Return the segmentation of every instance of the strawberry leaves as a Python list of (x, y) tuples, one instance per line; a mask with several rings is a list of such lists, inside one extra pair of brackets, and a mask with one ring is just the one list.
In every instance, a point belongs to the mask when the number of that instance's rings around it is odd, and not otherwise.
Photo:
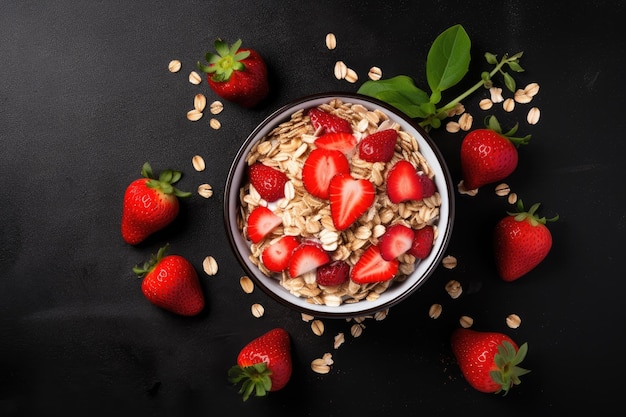
[(504, 70), (507, 66), (512, 72), (520, 72), (524, 71), (519, 62), (522, 52), (509, 56), (505, 53), (499, 61), (495, 54), (489, 53), (485, 54), (486, 63), (495, 67), (489, 72), (483, 72), (480, 80), (465, 92), (461, 94), (443, 106), (438, 106), (442, 99), (442, 93), (457, 85), (467, 74), (471, 57), (471, 40), (462, 25), (458, 24), (450, 27), (437, 36), (428, 52), (426, 63), (426, 76), (428, 85), (431, 90), (430, 94), (417, 87), (411, 77), (404, 75), (397, 76), (389, 79), (373, 80), (368, 80), (359, 88), (358, 93), (373, 97), (392, 105), (412, 118), (422, 120), (418, 123), (428, 131), (432, 128), (440, 128), (442, 120), (448, 117), (448, 112), (464, 99), (482, 87), (488, 88), (492, 86), (492, 77), (499, 73), (503, 78), (506, 86), (510, 91), (515, 91), (516, 83), (512, 76)]

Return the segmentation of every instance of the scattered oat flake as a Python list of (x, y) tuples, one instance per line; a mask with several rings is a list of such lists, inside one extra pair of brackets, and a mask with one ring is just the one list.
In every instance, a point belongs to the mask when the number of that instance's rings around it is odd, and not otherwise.
[(310, 315), (305, 313), (301, 313), (301, 317), (303, 321), (308, 322), (314, 319), (314, 317)]
[(204, 170), (206, 166), (205, 163), (204, 159), (199, 155), (195, 155), (192, 159), (192, 164), (195, 170), (200, 172)]
[(511, 191), (509, 185), (505, 183), (500, 183), (502, 184), (498, 184), (495, 188), (495, 191), (496, 195), (501, 196), (507, 196)]
[(201, 83), (201, 77), (197, 72), (193, 71), (191, 71), (188, 78), (190, 83), (194, 84), (196, 85)]
[(382, 71), (379, 67), (373, 66), (375, 67), (371, 67), (368, 73), (368, 77), (372, 80), (377, 81), (375, 80), (380, 80), (382, 76)]
[(507, 316), (506, 321), (507, 326), (513, 329), (514, 329), (518, 328), (521, 324), (521, 318), (516, 314), (509, 314), (511, 315)]
[(461, 316), (459, 320), (460, 325), (464, 328), (468, 328), (472, 326), (473, 324), (473, 318), (472, 318), (468, 316)]
[(326, 374), (330, 372), (330, 366), (327, 364), (325, 359), (321, 358), (317, 358), (312, 361), (311, 365), (311, 369), (315, 372), (319, 374)]
[(539, 108), (535, 107), (532, 107), (529, 111), (527, 115), (527, 120), (528, 124), (533, 125), (537, 124), (539, 120), (540, 116), (540, 112)]
[(213, 194), (213, 190), (211, 185), (209, 184), (202, 184), (198, 186), (198, 190), (197, 191), (199, 195), (205, 198), (210, 198)]
[(221, 128), (221, 124), (218, 119), (212, 118), (210, 121), (210, 127), (216, 130), (220, 129)]
[(216, 260), (211, 256), (206, 256), (203, 262), (203, 268), (206, 274), (212, 276), (218, 273), (218, 266)]
[(351, 325), (351, 335), (356, 338), (357, 337), (358, 337), (362, 334), (363, 328), (364, 327), (362, 324), (358, 323)]
[(320, 320), (314, 320), (311, 324), (311, 328), (314, 334), (318, 336), (321, 336), (324, 332), (324, 323)]
[(202, 112), (197, 110), (198, 109), (193, 109), (187, 112), (187, 119), (191, 121), (197, 121), (201, 119), (203, 115), (203, 113)]
[(350, 83), (356, 83), (358, 80), (358, 76), (356, 72), (353, 69), (349, 68), (348, 68), (345, 76), (344, 79)]
[(442, 311), (442, 305), (437, 303), (436, 303), (432, 305), (431, 306), (429, 310), (429, 317), (433, 319), (436, 319), (441, 315)]
[(264, 314), (264, 307), (260, 304), (256, 303), (251, 306), (251, 311), (254, 317), (259, 318), (263, 316)]
[(445, 288), (450, 297), (454, 299), (458, 298), (462, 293), (462, 287), (460, 283), (456, 280), (451, 280), (446, 284)]
[(248, 294), (252, 293), (254, 290), (254, 284), (251, 279), (247, 276), (244, 276), (240, 277), (240, 285), (243, 291)]
[(221, 113), (224, 107), (222, 102), (215, 100), (217, 101), (213, 101), (210, 105), (210, 112), (215, 115)]
[(343, 332), (339, 332), (334, 338), (334, 349), (338, 349), (345, 341), (345, 336)]
[(447, 269), (454, 269), (457, 265), (457, 258), (451, 255), (448, 255), (443, 258), (442, 262), (442, 266)]
[(337, 44), (336, 36), (332, 33), (328, 33), (326, 36), (325, 41), (326, 45), (329, 50), (332, 50), (336, 48)]
[(206, 98), (203, 94), (199, 93), (194, 96), (194, 108), (200, 112), (203, 112), (206, 106)]
[(180, 61), (178, 60), (173, 60), (169, 62), (168, 66), (168, 70), (173, 73), (174, 73), (178, 72), (181, 68), (182, 65)]

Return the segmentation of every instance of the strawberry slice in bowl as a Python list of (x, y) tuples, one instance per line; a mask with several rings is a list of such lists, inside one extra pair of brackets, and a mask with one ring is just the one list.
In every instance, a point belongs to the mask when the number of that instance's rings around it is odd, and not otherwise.
[[(444, 254), (452, 232), (455, 187), (441, 154), (426, 132), (400, 112), (377, 100), (356, 94), (330, 94), (304, 97), (278, 109), (259, 125), (245, 141), (236, 156), (227, 178), (224, 197), (224, 209), (227, 234), (236, 256), (246, 272), (264, 292), (277, 301), (297, 311), (320, 317), (343, 318), (372, 314), (401, 302), (423, 284), (435, 271)], [(279, 172), (275, 177), (285, 176), (280, 197), (272, 201), (262, 197), (248, 175), (249, 167), (259, 163)], [(266, 207), (282, 220), (282, 224), (268, 230), (262, 239), (253, 242), (246, 233), (249, 215), (259, 207)], [(419, 241), (413, 235), (427, 226), (432, 227), (432, 242), (427, 253), (418, 251), (430, 235)], [(277, 242), (299, 241), (298, 247), (276, 247)], [(268, 260), (279, 265), (270, 269), (262, 262)], [(397, 164), (396, 174), (390, 174)]]

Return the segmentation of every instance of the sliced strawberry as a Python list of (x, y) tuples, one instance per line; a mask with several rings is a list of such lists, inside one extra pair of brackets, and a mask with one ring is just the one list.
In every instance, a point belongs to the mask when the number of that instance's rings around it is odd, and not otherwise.
[(388, 197), (392, 203), (397, 204), (404, 201), (413, 200), (419, 200), (423, 198), (422, 184), (415, 168), (408, 160), (398, 160), (389, 171), (387, 178), (387, 183), (386, 187)]
[(294, 278), (330, 262), (330, 257), (326, 251), (319, 244), (312, 242), (303, 242), (298, 247), (293, 250), (289, 263), (288, 268), (289, 275)]
[(348, 174), (340, 174), (336, 175), (331, 179), (329, 189), (330, 210), (334, 225), (337, 230), (342, 231), (348, 228), (364, 213), (371, 207), (375, 199), (375, 187), (371, 182), (365, 179), (355, 179)]
[(415, 231), (414, 236), (413, 242), (410, 249), (409, 248), (408, 253), (414, 256), (418, 259), (423, 259), (427, 257), (431, 251), (433, 246), (434, 238), (434, 230), (433, 226), (428, 225), (424, 227)]
[(436, 186), (432, 178), (431, 178), (427, 175), (423, 174), (419, 174), (419, 178), (422, 185), (422, 198), (426, 198), (431, 196), (435, 194), (436, 190)]
[(298, 239), (294, 236), (286, 235), (266, 247), (261, 254), (261, 261), (268, 270), (276, 273), (281, 272), (287, 268), (293, 251), (300, 243)]
[(357, 144), (357, 139), (353, 134), (344, 132), (333, 132), (331, 133), (327, 133), (317, 138), (314, 142), (317, 148), (338, 150), (347, 155), (351, 153), (355, 148)]
[(329, 187), (332, 177), (339, 173), (349, 174), (350, 170), (350, 165), (345, 155), (340, 150), (314, 149), (307, 158), (303, 166), (302, 173), (303, 184), (306, 190), (314, 196), (323, 199), (329, 199)]
[(393, 157), (398, 135), (397, 131), (394, 129), (386, 129), (371, 134), (362, 139), (359, 145), (359, 157), (364, 160), (370, 162), (389, 162)]
[(284, 187), (288, 179), (285, 173), (274, 168), (265, 165), (259, 162), (256, 162), (249, 167), (249, 174), (250, 182), (254, 187), (262, 198), (268, 202), (272, 202), (284, 197)]
[(352, 269), (350, 277), (352, 281), (358, 284), (363, 284), (386, 281), (392, 279), (398, 271), (399, 263), (396, 259), (389, 261), (385, 260), (382, 256), (378, 246), (372, 245), (364, 252)]
[(282, 218), (274, 213), (268, 208), (264, 206), (258, 206), (252, 211), (248, 217), (247, 226), (247, 233), (250, 240), (254, 243), (258, 243), (273, 230), (282, 223)]
[(350, 265), (346, 262), (341, 260), (337, 260), (319, 267), (316, 272), (316, 280), (319, 285), (326, 286), (334, 286), (341, 285), (349, 279), (350, 269)]
[(409, 250), (412, 246), (414, 239), (414, 232), (412, 228), (402, 224), (395, 224), (388, 227), (384, 234), (380, 238), (378, 244), (382, 258), (388, 261), (395, 259)]
[(341, 132), (352, 133), (352, 128), (350, 122), (347, 120), (317, 108), (311, 108), (308, 112), (312, 126), (314, 127), (316, 131), (319, 130), (324, 133)]

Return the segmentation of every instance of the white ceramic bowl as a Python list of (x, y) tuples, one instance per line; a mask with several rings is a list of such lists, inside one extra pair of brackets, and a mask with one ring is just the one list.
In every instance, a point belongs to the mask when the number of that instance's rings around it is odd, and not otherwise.
[[(378, 100), (362, 95), (346, 93), (323, 93), (298, 99), (278, 109), (263, 121), (249, 136), (242, 145), (231, 166), (225, 187), (224, 208), (226, 229), (233, 250), (244, 269), (259, 287), (275, 300), (300, 312), (309, 314), (316, 317), (339, 318), (355, 317), (372, 314), (387, 309), (407, 298), (424, 283), (440, 263), (451, 236), (454, 214), (454, 198), (453, 185), (450, 174), (440, 151), (426, 132), (409, 118), (394, 108)], [(397, 122), (403, 130), (409, 133), (417, 139), (420, 153), (425, 157), (435, 175), (434, 180), (441, 199), (437, 224), (438, 231), (433, 249), (428, 257), (418, 262), (413, 272), (403, 281), (395, 282), (374, 301), (364, 300), (352, 303), (343, 303), (338, 306), (311, 303), (304, 298), (296, 296), (280, 285), (279, 278), (265, 276), (249, 258), (251, 253), (250, 242), (246, 240), (238, 226), (237, 216), (240, 211), (240, 187), (248, 182), (246, 159), (254, 145), (279, 124), (288, 120), (293, 113), (301, 109), (308, 109), (331, 101), (336, 98), (345, 103), (359, 104), (371, 110), (380, 109), (386, 113), (392, 121)]]

